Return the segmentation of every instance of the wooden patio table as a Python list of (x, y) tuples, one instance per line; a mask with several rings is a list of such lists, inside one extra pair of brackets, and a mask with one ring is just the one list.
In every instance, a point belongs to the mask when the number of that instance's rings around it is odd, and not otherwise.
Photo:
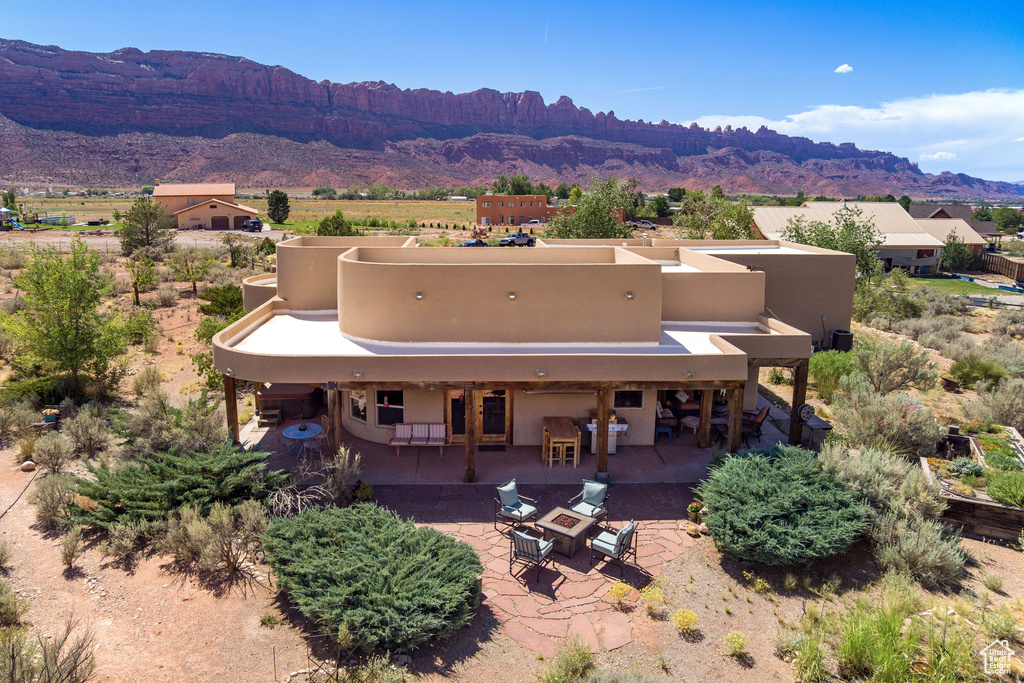
[(570, 417), (543, 417), (544, 440), (542, 457), (550, 467), (556, 455), (561, 465), (565, 463), (565, 448), (572, 446), (574, 466), (578, 465), (580, 440), (580, 432)]

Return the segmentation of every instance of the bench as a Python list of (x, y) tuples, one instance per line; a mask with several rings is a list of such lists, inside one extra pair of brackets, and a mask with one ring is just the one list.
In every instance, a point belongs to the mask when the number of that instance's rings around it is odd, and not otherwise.
[(396, 454), (400, 456), (400, 448), (404, 446), (438, 446), (443, 457), (443, 447), (451, 445), (451, 434), (446, 423), (398, 423), (389, 427), (395, 432), (388, 440), (388, 444), (396, 447)]

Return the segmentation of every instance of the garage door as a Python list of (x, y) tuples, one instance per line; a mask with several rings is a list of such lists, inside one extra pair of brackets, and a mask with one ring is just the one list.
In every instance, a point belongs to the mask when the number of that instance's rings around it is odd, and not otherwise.
[(248, 218), (248, 217), (244, 215), (234, 216), (233, 219), (234, 225), (234, 229), (239, 230), (242, 228), (243, 224)]
[(226, 216), (214, 216), (211, 220), (211, 225), (212, 229), (217, 230), (226, 230), (230, 228), (229, 218)]

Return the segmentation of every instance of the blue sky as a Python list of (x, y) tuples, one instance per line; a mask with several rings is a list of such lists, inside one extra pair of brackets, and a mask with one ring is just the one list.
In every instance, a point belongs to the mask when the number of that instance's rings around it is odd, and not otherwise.
[(37, 0), (8, 5), (3, 14), (0, 36), (101, 53), (123, 47), (221, 52), (284, 66), (307, 77), (343, 82), (383, 79), (404, 88), (426, 88), (464, 92), (487, 86), (502, 91), (537, 90), (550, 103), (563, 94), (593, 111), (613, 111), (620, 118), (772, 127), (784, 133), (890, 151), (917, 161), (926, 172), (947, 170), (1001, 180), (1024, 181), (1024, 1), (767, 2), (556, 2), (482, 3), (460, 2), (242, 2), (182, 0), (173, 4), (111, 1), (99, 4)]

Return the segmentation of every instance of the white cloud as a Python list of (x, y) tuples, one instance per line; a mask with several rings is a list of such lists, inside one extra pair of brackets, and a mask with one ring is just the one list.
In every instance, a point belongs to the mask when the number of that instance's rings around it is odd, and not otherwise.
[[(876, 106), (825, 104), (776, 120), (754, 115), (712, 115), (696, 119), (699, 125), (711, 128), (728, 125), (755, 130), (762, 125), (782, 133), (836, 143), (855, 142), (861, 149), (878, 149), (921, 161), (921, 170), (934, 173), (949, 170), (993, 179), (1015, 181), (1024, 180), (1024, 161), (1018, 149), (1005, 144), (1010, 139), (1007, 132), (1024, 130), (1024, 90), (988, 90), (956, 94), (936, 94), (881, 103)], [(956, 165), (949, 165), (955, 158), (943, 156), (943, 152), (955, 155)]]
[(833, 73), (848, 73), (853, 71), (853, 68), (848, 64), (844, 63), (835, 69)]
[(1024, 142), (1024, 137), (1020, 137), (1013, 140), (1016, 142)]
[(649, 87), (622, 90), (621, 93), (629, 93), (650, 91), (661, 90), (669, 88), (671, 86), (665, 85), (661, 86)]

